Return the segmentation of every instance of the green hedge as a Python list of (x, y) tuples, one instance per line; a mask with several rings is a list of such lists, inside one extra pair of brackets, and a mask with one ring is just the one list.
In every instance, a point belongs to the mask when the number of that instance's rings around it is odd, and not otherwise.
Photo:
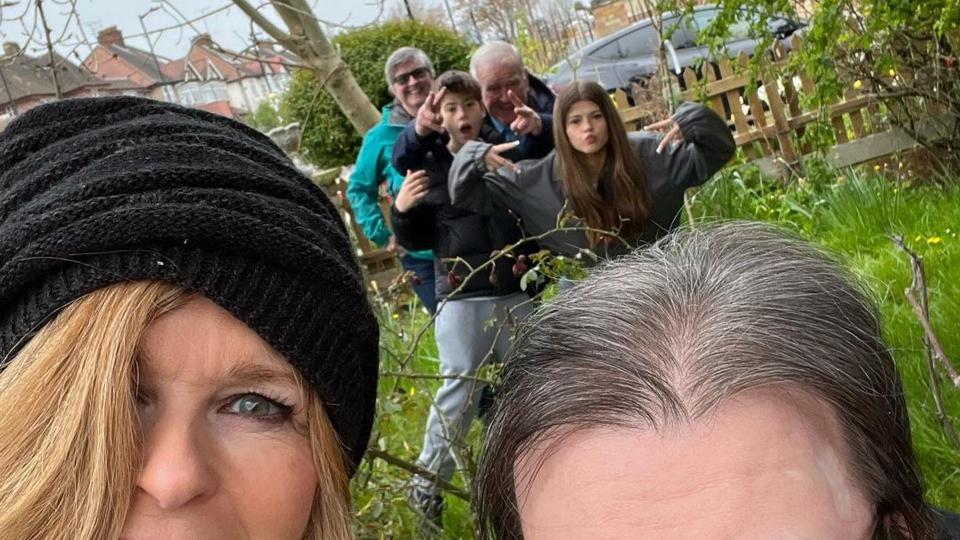
[[(446, 70), (467, 68), (471, 47), (464, 37), (438, 26), (410, 21), (396, 21), (377, 26), (363, 28), (335, 36), (332, 40), (364, 91), (378, 109), (391, 100), (383, 74), (384, 65), (390, 53), (402, 46), (414, 46), (424, 50), (431, 59), (438, 74)], [(295, 74), (290, 88), (283, 99), (291, 121), (300, 121), (302, 129), (301, 153), (308, 160), (324, 168), (353, 163), (360, 147), (361, 138), (327, 92), (323, 90), (314, 74), (306, 69)]]

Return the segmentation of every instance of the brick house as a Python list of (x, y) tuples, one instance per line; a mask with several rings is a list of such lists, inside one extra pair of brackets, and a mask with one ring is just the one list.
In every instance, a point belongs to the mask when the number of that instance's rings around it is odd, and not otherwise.
[[(591, 13), (594, 19), (594, 32), (597, 38), (604, 37), (641, 20), (651, 17), (645, 6), (646, 2), (639, 0), (592, 0), (590, 6)], [(690, 3), (697, 5), (704, 4), (706, 0), (694, 0)]]
[[(36, 57), (28, 55), (15, 42), (4, 42), (3, 47), (3, 54), (0, 58), (0, 129), (14, 117), (40, 104), (57, 99), (57, 93), (50, 69), (49, 58), (46, 54)], [(54, 54), (54, 63), (58, 78), (61, 94), (65, 98), (101, 96), (107, 84), (61, 56)]]
[(165, 101), (176, 102), (175, 85), (180, 80), (168, 76), (162, 68), (169, 60), (125, 44), (122, 32), (115, 25), (99, 31), (97, 43), (83, 62), (84, 67), (92, 74), (108, 83), (104, 93), (109, 94), (137, 95)]
[(193, 38), (187, 56), (170, 62), (163, 68), (166, 75), (179, 81), (177, 88), (181, 104), (200, 108), (228, 116), (237, 117), (254, 112), (261, 103), (288, 89), (290, 77), (288, 65), (295, 63), (299, 60), (289, 52), (276, 50), (273, 46), (262, 42), (238, 54), (218, 47), (206, 33)]

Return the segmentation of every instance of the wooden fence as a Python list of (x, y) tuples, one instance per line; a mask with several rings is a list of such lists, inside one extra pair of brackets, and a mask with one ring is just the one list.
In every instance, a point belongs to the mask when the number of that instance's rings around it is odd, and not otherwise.
[[(359, 251), (358, 257), (361, 266), (365, 268), (370, 282), (377, 288), (384, 289), (396, 278), (400, 270), (396, 255), (388, 250), (377, 246), (370, 242), (363, 233), (354, 216), (348, 200), (345, 195), (347, 186), (349, 168), (343, 168), (335, 180), (331, 191), (335, 193), (336, 201), (340, 208), (341, 215), (347, 225)], [(381, 191), (379, 203), (382, 212), (389, 226), (390, 214), (390, 199)]]
[[(843, 99), (822, 108), (804, 108), (803, 97), (813, 94), (815, 83), (810, 75), (802, 71), (790, 71), (785, 48), (778, 41), (771, 56), (761, 61), (759, 72), (749, 66), (749, 59), (743, 52), (735, 59), (725, 59), (704, 69), (706, 81), (694, 69), (686, 68), (681, 74), (686, 90), (681, 94), (684, 100), (703, 101), (728, 121), (738, 146), (742, 148), (748, 159), (767, 175), (781, 177), (790, 174), (812, 150), (801, 138), (805, 130), (820, 121), (829, 122), (837, 144), (825, 154), (826, 162), (839, 167), (857, 165), (916, 148), (919, 143), (904, 130), (885, 121), (879, 100), (866, 89), (847, 88)], [(638, 129), (663, 105), (658, 103), (631, 106), (622, 90), (613, 95), (621, 116), (629, 130)], [(918, 132), (925, 138), (933, 139), (946, 128), (931, 121), (918, 127)], [(804, 45), (801, 36), (793, 36), (791, 49), (798, 50)]]

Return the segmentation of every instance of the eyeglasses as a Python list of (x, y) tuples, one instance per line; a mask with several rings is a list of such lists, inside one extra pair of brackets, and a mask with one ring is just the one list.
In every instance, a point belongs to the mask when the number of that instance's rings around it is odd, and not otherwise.
[(430, 72), (429, 68), (425, 67), (420, 67), (409, 72), (397, 75), (392, 79), (394, 84), (401, 85), (406, 84), (411, 77), (416, 81), (418, 81), (426, 77)]

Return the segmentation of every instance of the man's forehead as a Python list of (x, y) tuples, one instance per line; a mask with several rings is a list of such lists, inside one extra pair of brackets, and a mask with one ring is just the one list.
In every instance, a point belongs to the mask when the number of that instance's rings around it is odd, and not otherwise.
[(511, 58), (503, 58), (490, 60), (478, 66), (478, 77), (491, 80), (502, 80), (522, 76), (524, 70), (522, 64)]

